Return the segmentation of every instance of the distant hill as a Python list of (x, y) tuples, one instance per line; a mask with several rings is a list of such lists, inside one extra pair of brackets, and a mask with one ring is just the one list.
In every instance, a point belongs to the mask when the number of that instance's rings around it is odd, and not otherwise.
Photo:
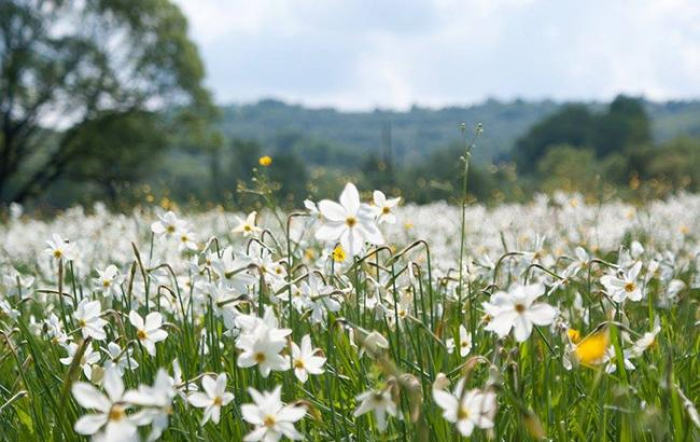
[[(483, 162), (506, 157), (516, 139), (527, 131), (532, 125), (560, 108), (566, 103), (551, 101), (529, 101), (519, 100), (504, 102), (492, 99), (473, 106), (436, 109), (416, 107), (404, 112), (384, 110), (365, 112), (343, 112), (331, 108), (313, 109), (269, 99), (254, 104), (230, 105), (223, 106), (222, 130), (228, 138), (259, 139), (267, 148), (284, 149), (285, 140), (308, 140), (323, 143), (360, 156), (384, 152), (390, 138), (392, 158), (399, 163), (413, 163), (419, 161), (432, 151), (462, 140), (458, 124), (465, 122), (470, 130), (478, 123), (483, 123), (485, 130), (474, 154), (476, 161)], [(700, 137), (700, 101), (644, 102), (653, 122), (654, 137), (660, 142), (681, 135)], [(603, 109), (604, 103), (585, 103), (594, 109)]]

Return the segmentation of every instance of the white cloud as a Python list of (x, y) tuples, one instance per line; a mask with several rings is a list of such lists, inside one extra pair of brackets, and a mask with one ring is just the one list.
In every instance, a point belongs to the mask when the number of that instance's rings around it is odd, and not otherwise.
[(330, 105), (353, 109), (378, 106), (405, 108), (415, 103), (434, 106), (474, 102), (490, 96), (571, 99), (609, 98), (619, 92), (642, 94), (655, 99), (700, 97), (700, 2), (693, 0), (593, 0), (582, 2), (571, 0), (418, 0), (409, 2), (394, 0), (176, 0), (190, 19), (194, 39), (199, 42), (209, 71), (209, 83), (220, 102), (248, 101), (270, 96), (313, 105)]

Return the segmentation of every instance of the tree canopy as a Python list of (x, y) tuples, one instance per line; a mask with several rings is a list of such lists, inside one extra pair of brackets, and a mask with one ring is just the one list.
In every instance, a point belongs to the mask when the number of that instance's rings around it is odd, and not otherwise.
[[(20, 201), (41, 192), (69, 170), (81, 176), (90, 175), (108, 184), (133, 178), (135, 154), (145, 161), (163, 145), (163, 140), (152, 132), (169, 133), (186, 123), (212, 118), (216, 114), (208, 91), (203, 87), (204, 69), (196, 47), (187, 36), (187, 21), (177, 6), (167, 0), (106, 0), (84, 1), (60, 0), (0, 0), (0, 201)], [(178, 108), (166, 118), (155, 118), (152, 112)], [(102, 168), (123, 161), (122, 167)]]
[(535, 125), (523, 136), (517, 140), (513, 153), (513, 157), (521, 171), (525, 173), (535, 172), (539, 161), (545, 156), (550, 148), (560, 145), (567, 145), (577, 148), (591, 148), (599, 159), (611, 154), (624, 152), (632, 147), (645, 145), (651, 142), (651, 123), (641, 100), (620, 95), (612, 102), (605, 113), (594, 113), (587, 106), (576, 104), (568, 105)]

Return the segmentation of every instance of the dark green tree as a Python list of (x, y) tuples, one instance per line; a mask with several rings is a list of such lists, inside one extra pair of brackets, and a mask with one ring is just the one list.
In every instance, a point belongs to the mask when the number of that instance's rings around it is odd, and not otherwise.
[[(167, 0), (0, 0), (0, 201), (21, 201), (40, 193), (69, 170), (77, 174), (94, 176), (99, 167), (108, 165), (111, 170), (102, 181), (117, 181), (134, 177), (131, 166), (137, 153), (145, 163), (162, 145), (162, 138), (150, 135), (154, 131), (171, 134), (193, 118), (210, 118), (214, 113), (209, 94), (202, 84), (204, 69), (196, 48), (187, 35), (187, 21), (177, 6)], [(158, 119), (145, 112), (167, 108), (191, 111), (184, 119), (182, 112), (171, 112), (168, 118)], [(103, 140), (109, 134), (98, 132), (107, 128), (111, 136), (117, 131), (124, 142)]]
[(535, 171), (538, 161), (545, 155), (548, 148), (555, 145), (565, 144), (577, 147), (590, 147), (594, 139), (594, 117), (587, 107), (580, 105), (569, 105), (533, 126), (526, 135), (517, 140), (513, 156), (521, 172), (528, 173)]
[(120, 185), (135, 181), (149, 170), (149, 162), (143, 159), (157, 157), (166, 146), (167, 136), (161, 131), (152, 129), (157, 126), (158, 115), (147, 111), (133, 112), (117, 113), (109, 112), (86, 121), (69, 129), (61, 140), (62, 143), (71, 143), (70, 150), (81, 160), (70, 162), (66, 165), (65, 177), (72, 181), (95, 184), (112, 203), (116, 204)]
[(598, 117), (594, 127), (594, 139), (592, 145), (595, 149), (597, 156), (601, 158), (616, 152), (622, 152), (628, 149), (645, 145), (651, 142), (651, 124), (642, 102), (638, 99), (620, 95), (611, 103), (608, 112)]
[(521, 172), (526, 173), (536, 172), (540, 161), (553, 146), (567, 145), (576, 149), (592, 149), (598, 159), (616, 153), (628, 153), (631, 149), (638, 148), (651, 142), (651, 130), (650, 121), (641, 100), (621, 95), (612, 102), (606, 112), (594, 115), (585, 105), (568, 105), (534, 126), (516, 142), (513, 156)]

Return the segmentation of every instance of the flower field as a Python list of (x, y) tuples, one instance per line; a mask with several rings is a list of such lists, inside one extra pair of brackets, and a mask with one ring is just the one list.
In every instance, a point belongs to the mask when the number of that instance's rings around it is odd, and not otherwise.
[(587, 203), (580, 195), (541, 196), (528, 205), (454, 207), (440, 202), (425, 206), (401, 206), (398, 200), (348, 184), (336, 201), (306, 201), (306, 210), (286, 214), (271, 208), (243, 215), (216, 210), (200, 213), (142, 209), (114, 215), (102, 207), (69, 210), (47, 221), (26, 217), (16, 205), (0, 227), (0, 441), (99, 440), (276, 441), (282, 439), (356, 441), (393, 440), (445, 441), (462, 440), (698, 440), (700, 436), (700, 255), (700, 196), (684, 195), (638, 207), (619, 202)]

